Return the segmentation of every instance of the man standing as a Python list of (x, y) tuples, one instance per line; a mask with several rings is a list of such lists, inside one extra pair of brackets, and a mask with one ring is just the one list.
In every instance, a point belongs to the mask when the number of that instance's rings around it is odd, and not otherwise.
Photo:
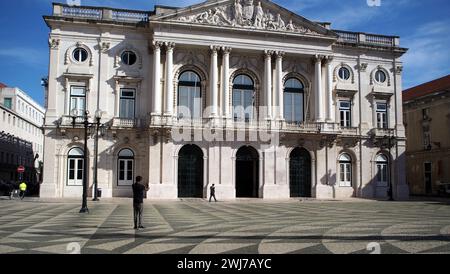
[(146, 188), (142, 183), (142, 177), (138, 175), (135, 182), (132, 187), (133, 189), (133, 197), (134, 219), (134, 229), (143, 229), (146, 227), (143, 227), (142, 223), (143, 205), (144, 193), (146, 189)]
[(217, 201), (215, 193), (215, 184), (212, 184), (211, 188), (210, 186), (210, 197), (209, 201), (210, 203), (213, 197), (216, 203)]

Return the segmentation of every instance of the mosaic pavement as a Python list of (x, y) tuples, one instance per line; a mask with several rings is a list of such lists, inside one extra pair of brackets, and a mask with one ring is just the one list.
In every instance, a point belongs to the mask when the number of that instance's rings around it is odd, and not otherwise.
[(127, 200), (90, 203), (90, 214), (82, 215), (78, 213), (80, 205), (74, 202), (65, 203), (55, 202), (18, 201), (0, 200), (0, 253), (64, 253), (79, 252), (83, 254), (98, 253), (153, 254), (160, 253), (191, 254), (263, 254), (312, 253), (329, 254), (370, 253), (368, 246), (377, 246), (381, 253), (450, 253), (450, 203), (440, 202), (342, 202), (299, 201), (279, 202), (242, 201), (211, 204), (201, 200), (173, 202), (147, 202), (144, 211), (145, 229), (138, 231), (132, 230), (132, 207)]

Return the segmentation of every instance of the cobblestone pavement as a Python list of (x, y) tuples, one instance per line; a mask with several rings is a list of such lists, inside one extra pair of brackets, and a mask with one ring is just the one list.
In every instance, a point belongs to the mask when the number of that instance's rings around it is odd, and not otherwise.
[(143, 254), (167, 253), (184, 254), (259, 254), (313, 253), (328, 254), (369, 253), (368, 246), (379, 246), (382, 253), (450, 253), (450, 203), (439, 201), (393, 202), (354, 201), (349, 202), (305, 201), (263, 202), (251, 200), (219, 203), (210, 203), (200, 200), (161, 202), (146, 202), (144, 211), (145, 229), (138, 231), (132, 230), (132, 207), (129, 200), (106, 200), (99, 203), (89, 203), (90, 213), (83, 215), (78, 213), (80, 206), (77, 201), (18, 201), (0, 200), (0, 253), (64, 253), (77, 252), (78, 246), (82, 254), (97, 253), (106, 254), (110, 253)]

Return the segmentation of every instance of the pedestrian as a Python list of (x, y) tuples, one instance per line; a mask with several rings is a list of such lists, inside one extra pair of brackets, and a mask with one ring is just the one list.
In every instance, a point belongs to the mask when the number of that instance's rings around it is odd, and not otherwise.
[(210, 197), (209, 201), (210, 203), (213, 197), (216, 203), (217, 201), (215, 193), (215, 184), (212, 184), (211, 188), (210, 186)]
[(145, 228), (142, 224), (142, 220), (144, 197), (144, 193), (146, 189), (146, 187), (142, 182), (142, 177), (138, 175), (135, 182), (132, 186), (133, 190), (133, 198), (134, 220), (134, 228), (135, 230), (139, 229), (143, 229)]
[(20, 196), (22, 200), (25, 196), (26, 190), (27, 190), (27, 186), (26, 182), (22, 182), (19, 186), (20, 192)]

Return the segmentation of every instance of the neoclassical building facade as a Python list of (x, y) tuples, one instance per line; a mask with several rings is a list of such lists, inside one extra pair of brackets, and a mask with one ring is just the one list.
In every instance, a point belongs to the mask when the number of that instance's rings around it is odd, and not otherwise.
[[(206, 198), (211, 184), (215, 184), (218, 199), (250, 198), (281, 199), (304, 197), (327, 199), (356, 197), (371, 198), (386, 198), (390, 189), (395, 199), (404, 199), (409, 195), (405, 177), (405, 133), (402, 117), (402, 64), (400, 58), (407, 50), (400, 46), (398, 37), (335, 30), (327, 23), (312, 22), (268, 0), (216, 0), (182, 8), (156, 6), (152, 12), (54, 4), (52, 16), (44, 16), (50, 31), (50, 60), (47, 110), (45, 129), (45, 161), (44, 180), (41, 190), (41, 197), (81, 197), (83, 176), (87, 176), (92, 193), (95, 150), (93, 132), (89, 132), (88, 150), (84, 151), (84, 132), (82, 126), (72, 126), (72, 116), (79, 122), (87, 109), (91, 121), (101, 114), (102, 128), (98, 144), (98, 183), (105, 197), (130, 197), (133, 180), (138, 175), (150, 184), (148, 199)], [(88, 170), (83, 169), (88, 158)]]

